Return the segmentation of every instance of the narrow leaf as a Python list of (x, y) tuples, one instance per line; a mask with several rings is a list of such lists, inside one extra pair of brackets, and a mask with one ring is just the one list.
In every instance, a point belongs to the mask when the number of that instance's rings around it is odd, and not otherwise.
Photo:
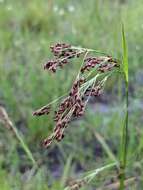
[(123, 55), (123, 69), (125, 76), (127, 84), (128, 82), (128, 52), (126, 40), (124, 28), (124, 24), (122, 24), (122, 41)]

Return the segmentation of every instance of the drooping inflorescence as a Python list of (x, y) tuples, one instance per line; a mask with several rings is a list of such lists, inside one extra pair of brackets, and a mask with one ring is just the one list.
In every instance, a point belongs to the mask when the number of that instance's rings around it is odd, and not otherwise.
[[(54, 60), (49, 60), (44, 66), (44, 68), (52, 72), (57, 72), (58, 67), (63, 68), (64, 65), (69, 63), (71, 59), (76, 58), (83, 56), (83, 62), (80, 69), (76, 79), (73, 84), (70, 91), (67, 95), (61, 102), (55, 112), (53, 120), (54, 120), (55, 124), (52, 134), (43, 141), (43, 145), (48, 148), (54, 140), (60, 141), (64, 138), (65, 130), (72, 119), (80, 117), (84, 115), (85, 109), (88, 101), (91, 96), (99, 96), (102, 92), (104, 84), (109, 75), (110, 72), (116, 70), (119, 65), (117, 61), (110, 56), (87, 57), (87, 54), (90, 53), (90, 49), (81, 48), (77, 48), (65, 43), (58, 43), (50, 47), (51, 51), (54, 56)], [(45, 115), (49, 114), (51, 109), (50, 104), (44, 106), (33, 113), (33, 115), (38, 116)], [(97, 82), (97, 78), (99, 78), (98, 80)]]

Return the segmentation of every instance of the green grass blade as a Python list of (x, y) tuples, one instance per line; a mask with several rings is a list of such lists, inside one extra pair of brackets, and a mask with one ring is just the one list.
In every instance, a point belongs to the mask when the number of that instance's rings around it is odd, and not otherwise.
[(70, 168), (71, 170), (71, 165), (73, 157), (73, 154), (71, 154), (68, 158), (65, 165), (63, 174), (61, 180), (61, 187), (63, 188), (66, 182), (68, 175), (69, 177)]
[(119, 163), (112, 151), (102, 136), (94, 129), (90, 126), (89, 125), (90, 130), (91, 130), (98, 141), (102, 146), (104, 150), (109, 157), (109, 158), (115, 162), (116, 162), (116, 163), (118, 167)]
[(126, 40), (125, 35), (124, 24), (122, 24), (122, 41), (123, 55), (123, 70), (125, 75), (126, 81), (127, 83), (128, 81), (128, 52)]
[(4, 109), (1, 105), (0, 107), (0, 122), (2, 122), (2, 123), (5, 127), (11, 131), (12, 131), (12, 132), (16, 138), (20, 143), (20, 144), (24, 150), (28, 157), (32, 162), (34, 166), (37, 166), (37, 164), (30, 150), (27, 145), (24, 141), (16, 127), (15, 125), (14, 127), (14, 125), (9, 117), (7, 111), (6, 113), (5, 107)]
[(16, 127), (12, 126), (14, 132), (16, 136), (24, 150), (28, 157), (32, 162), (34, 166), (37, 166), (37, 164), (29, 148), (28, 147), (19, 133)]
[(126, 110), (125, 117), (122, 129), (122, 136), (121, 153), (120, 170), (120, 190), (124, 190), (125, 189), (124, 186), (125, 177), (126, 170), (127, 154), (128, 138), (128, 56), (127, 45), (125, 35), (124, 29), (124, 25), (122, 23), (122, 42), (123, 48), (122, 46), (123, 50), (123, 69), (125, 77), (126, 93)]
[[(77, 189), (79, 189), (83, 187), (84, 186), (86, 186), (92, 182), (90, 181), (93, 181), (97, 175), (104, 171), (105, 170), (110, 169), (117, 166), (116, 163), (115, 161), (115, 163), (111, 163), (102, 167), (96, 169), (89, 172), (88, 171), (89, 174), (84, 177), (80, 179), (75, 180), (76, 183), (74, 184), (78, 183), (77, 184), (80, 182), (85, 182), (80, 186), (81, 187)], [(68, 190), (75, 189), (74, 186), (73, 184), (73, 186), (69, 186), (64, 189), (64, 190)]]

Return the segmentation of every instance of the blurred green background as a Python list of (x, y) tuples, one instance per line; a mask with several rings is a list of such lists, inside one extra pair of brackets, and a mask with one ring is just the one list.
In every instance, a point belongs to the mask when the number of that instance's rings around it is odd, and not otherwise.
[[(143, 33), (143, 0), (54, 0), (0, 0), (0, 103), (4, 106), (13, 122), (19, 131), (32, 153), (36, 161), (40, 164), (39, 169), (35, 171), (30, 161), (19, 143), (1, 123), (0, 126), (0, 190), (58, 190), (63, 189), (63, 185), (70, 179), (79, 177), (81, 173), (92, 170), (112, 161), (100, 140), (99, 135), (113, 153), (118, 159), (120, 152), (121, 125), (123, 121), (124, 111), (124, 88), (123, 81), (117, 76), (110, 79), (101, 98), (97, 100), (91, 100), (87, 109), (85, 117), (81, 120), (71, 123), (64, 140), (58, 144), (54, 144), (47, 150), (43, 149), (40, 144), (44, 137), (48, 136), (52, 130), (54, 124), (50, 116), (36, 118), (32, 116), (32, 112), (36, 109), (46, 104), (69, 90), (76, 75), (78, 65), (75, 61), (63, 70), (58, 71), (55, 76), (43, 70), (43, 63), (51, 57), (49, 46), (57, 42), (66, 42), (78, 46), (96, 49), (107, 53), (121, 60), (122, 56), (121, 31), (121, 22), (124, 22), (129, 52), (130, 107), (129, 130), (130, 134), (129, 143), (127, 176), (130, 177), (134, 176), (143, 178), (143, 132), (142, 125), (143, 121), (142, 117), (143, 105)], [(115, 170), (110, 170), (97, 177), (89, 187), (85, 187), (82, 189), (94, 189), (110, 183), (116, 179), (118, 174)], [(143, 182), (140, 180), (133, 185), (128, 187), (128, 189), (143, 189)]]

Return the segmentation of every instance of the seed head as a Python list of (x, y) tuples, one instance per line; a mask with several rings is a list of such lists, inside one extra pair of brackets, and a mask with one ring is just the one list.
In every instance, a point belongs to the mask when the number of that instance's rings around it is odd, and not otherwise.
[[(88, 77), (91, 74), (86, 75), (85, 71), (91, 71), (91, 70), (96, 68), (97, 73), (105, 72), (103, 73), (105, 73), (119, 66), (117, 62), (118, 61), (114, 59), (110, 56), (102, 56), (97, 57), (88, 57), (83, 60), (83, 65), (80, 70), (78, 74), (77, 78), (74, 82), (69, 93), (68, 93), (67, 97), (64, 98), (61, 103), (60, 102), (57, 109), (55, 112), (53, 120), (54, 120), (55, 124), (55, 126), (51, 135), (44, 140), (43, 143), (44, 147), (48, 148), (54, 140), (55, 141), (61, 141), (64, 137), (66, 128), (67, 128), (69, 123), (75, 118), (78, 118), (84, 115), (85, 109), (88, 101), (91, 96), (99, 96), (102, 92), (103, 88), (103, 84), (100, 79), (97, 83)], [(58, 43), (50, 47), (52, 53), (54, 57), (54, 59), (49, 61), (44, 65), (44, 69), (46, 69), (54, 73), (55, 73), (60, 66), (61, 69), (62, 67), (70, 62), (70, 59), (77, 58), (83, 53), (84, 53), (86, 57), (87, 50), (83, 48), (73, 48), (70, 44), (62, 43)], [(34, 112), (33, 115), (40, 116), (49, 114), (51, 107), (47, 105)]]
[(49, 106), (45, 106), (43, 107), (38, 110), (34, 112), (33, 113), (34, 117), (35, 116), (48, 115), (50, 112), (51, 107)]
[(46, 69), (52, 72), (56, 72), (57, 68), (60, 67), (62, 68), (65, 64), (68, 64), (70, 59), (77, 57), (79, 57), (80, 56), (82, 52), (78, 50), (72, 49), (72, 46), (68, 44), (64, 43), (58, 43), (50, 47), (51, 51), (54, 56), (54, 59), (53, 60), (49, 60), (48, 62), (44, 64), (44, 69)]

